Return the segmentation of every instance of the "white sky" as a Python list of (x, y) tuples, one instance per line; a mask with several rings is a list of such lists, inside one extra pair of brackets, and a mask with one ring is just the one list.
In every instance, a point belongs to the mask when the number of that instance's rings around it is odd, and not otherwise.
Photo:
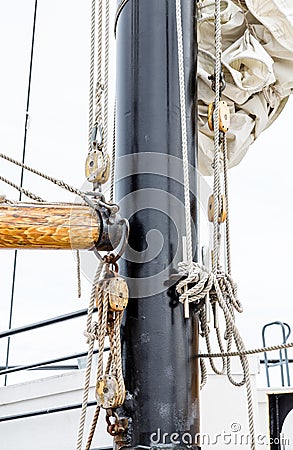
[[(267, 322), (279, 320), (292, 324), (291, 286), (293, 241), (292, 234), (292, 178), (293, 156), (290, 130), (292, 126), (293, 104), (291, 100), (280, 118), (255, 143), (242, 163), (230, 171), (230, 197), (233, 275), (239, 286), (239, 296), (246, 310), (238, 323), (248, 348), (261, 346), (261, 328)], [(66, 0), (39, 0), (30, 111), (31, 123), (28, 134), (26, 163), (78, 187), (84, 183), (84, 164), (87, 152), (89, 40), (90, 1)], [(82, 280), (83, 294), (81, 301), (77, 299), (75, 259), (72, 252), (21, 251), (18, 255), (17, 275), (14, 304), (13, 327), (33, 322), (87, 307), (90, 285), (86, 279)], [(0, 46), (2, 67), (0, 75), (0, 151), (21, 159), (34, 0), (17, 0), (10, 2), (0, 0)], [(20, 364), (47, 359), (86, 350), (85, 340), (82, 334), (86, 318), (12, 338), (10, 364)], [(8, 329), (13, 256), (13, 251), (0, 251), (0, 330)], [(25, 174), (24, 185), (48, 200), (75, 200), (65, 192), (30, 174)], [(20, 170), (0, 160), (0, 173), (18, 182)], [(32, 372), (28, 374), (23, 373), (9, 377), (9, 383), (45, 374)], [(0, 342), (0, 365), (5, 365), (6, 339)], [(6, 193), (9, 198), (17, 198), (17, 193), (1, 183), (0, 192)], [(275, 334), (273, 342), (280, 342)]]

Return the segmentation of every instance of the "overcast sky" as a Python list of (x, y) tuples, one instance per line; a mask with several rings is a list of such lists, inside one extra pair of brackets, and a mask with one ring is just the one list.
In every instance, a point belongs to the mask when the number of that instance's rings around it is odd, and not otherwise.
[[(277, 320), (286, 321), (292, 325), (292, 255), (293, 249), (292, 226), (292, 179), (293, 155), (291, 134), (293, 111), (293, 103), (291, 100), (278, 120), (258, 138), (240, 165), (230, 171), (230, 197), (233, 275), (239, 286), (239, 296), (243, 303), (245, 310), (238, 323), (248, 348), (261, 346), (261, 329), (265, 323)], [(27, 163), (78, 187), (84, 183), (84, 163), (87, 153), (90, 1), (66, 0), (39, 0), (31, 97), (30, 116), (26, 158)], [(72, 252), (21, 251), (18, 256), (13, 318), (13, 327), (87, 307), (90, 285), (86, 278), (82, 279), (83, 297), (77, 300), (75, 259)], [(1, 1), (0, 27), (0, 46), (2, 67), (0, 77), (0, 151), (21, 160), (34, 2), (30, 0)], [(12, 338), (10, 364), (23, 364), (29, 361), (39, 361), (81, 351), (86, 349), (83, 333), (85, 318)], [(0, 251), (0, 329), (8, 329), (12, 273), (14, 251)], [(48, 200), (65, 201), (75, 200), (67, 193), (27, 173), (24, 179), (26, 187)], [(0, 173), (18, 182), (19, 170), (0, 160)], [(38, 376), (34, 373), (13, 375), (9, 379), (9, 383)], [(6, 193), (8, 198), (17, 198), (17, 193), (0, 183), (0, 193)], [(6, 340), (0, 342), (0, 366), (5, 364)], [(275, 333), (274, 342), (279, 343), (279, 338)]]

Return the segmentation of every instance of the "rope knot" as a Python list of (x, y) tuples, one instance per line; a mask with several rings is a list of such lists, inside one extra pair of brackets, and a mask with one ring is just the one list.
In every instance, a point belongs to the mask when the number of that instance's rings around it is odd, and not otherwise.
[(91, 343), (90, 342), (95, 340), (98, 339), (98, 335), (97, 330), (98, 332), (98, 326), (97, 322), (93, 322), (90, 330), (91, 331), (85, 330), (83, 334), (87, 339), (87, 344)]
[(189, 302), (201, 303), (199, 302), (204, 299), (211, 289), (213, 284), (214, 276), (204, 267), (194, 262), (190, 264), (184, 262), (180, 262), (178, 266), (179, 273), (183, 278), (177, 285), (176, 289), (180, 296), (179, 299), (180, 302), (184, 303), (187, 298)]

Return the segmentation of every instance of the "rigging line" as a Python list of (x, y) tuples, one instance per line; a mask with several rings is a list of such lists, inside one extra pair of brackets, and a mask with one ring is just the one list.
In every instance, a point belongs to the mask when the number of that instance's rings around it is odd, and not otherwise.
[(104, 143), (107, 151), (108, 143), (108, 128), (109, 106), (109, 69), (110, 35), (110, 4), (109, 0), (106, 0), (105, 5), (105, 33), (104, 56), (104, 94), (103, 98), (104, 102), (103, 108), (104, 122)]
[(176, 17), (177, 39), (178, 65), (179, 87), (180, 112), (181, 126), (182, 159), (183, 167), (184, 189), (185, 224), (186, 230), (187, 258), (187, 263), (191, 266), (193, 258), (192, 243), (191, 220), (191, 216), (190, 193), (189, 172), (188, 149), (187, 126), (187, 120), (185, 90), (185, 81), (184, 58), (183, 26), (182, 21), (181, 0), (176, 0)]
[(79, 189), (72, 187), (74, 186), (69, 185), (63, 181), (50, 176), (43, 173), (27, 165), (12, 158), (7, 155), (0, 153), (0, 158), (10, 162), (11, 163), (21, 167), (26, 170), (49, 181), (58, 186), (84, 199), (85, 195)]
[(116, 155), (116, 118), (117, 106), (116, 98), (115, 96), (114, 107), (113, 127), (112, 144), (112, 150), (111, 167), (110, 188), (110, 202), (112, 203), (114, 200), (115, 179), (115, 175)]
[(252, 355), (260, 353), (265, 353), (273, 351), (281, 350), (286, 349), (293, 348), (293, 342), (290, 342), (290, 343), (274, 345), (271, 346), (252, 349), (240, 351), (235, 351), (216, 353), (202, 353), (194, 355), (192, 356), (195, 358), (211, 358), (236, 357), (243, 356)]
[[(30, 58), (29, 75), (27, 93), (26, 111), (25, 120), (24, 136), (23, 145), (22, 160), (22, 164), (24, 164), (26, 152), (27, 133), (28, 129), (29, 111), (30, 102), (31, 84), (32, 77), (33, 59), (34, 54), (35, 34), (36, 27), (37, 9), (37, 0), (35, 0), (34, 8), (33, 23)], [(17, 259), (17, 250), (15, 250), (14, 254), (13, 271), (11, 293), (10, 305), (9, 322), (9, 330), (12, 325), (13, 309), (14, 301), (15, 283), (16, 279)], [(6, 361), (5, 365), (7, 369), (9, 364), (10, 346), (10, 337), (8, 337), (6, 355)], [(22, 166), (21, 171), (20, 182), (20, 186), (22, 189), (24, 174), (24, 169)], [(8, 385), (7, 384), (7, 373), (4, 380), (4, 386)], [(19, 196), (19, 202), (23, 196), (21, 190)]]
[[(9, 185), (19, 191), (21, 197), (22, 194), (31, 199), (37, 202), (46, 202), (42, 198), (34, 194), (28, 190), (20, 186), (5, 178), (0, 175), (0, 181), (1, 181)], [(19, 200), (18, 201), (19, 203)]]

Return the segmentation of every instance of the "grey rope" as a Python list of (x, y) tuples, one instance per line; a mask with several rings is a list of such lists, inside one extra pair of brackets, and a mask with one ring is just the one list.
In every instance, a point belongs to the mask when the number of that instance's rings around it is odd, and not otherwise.
[[(99, 0), (98, 7), (98, 27), (97, 50), (97, 56), (96, 67), (97, 73), (95, 93), (95, 104), (94, 125), (101, 125), (102, 117), (102, 109), (101, 100), (102, 92), (104, 88), (102, 81), (102, 51), (103, 29), (103, 0)], [(91, 62), (93, 64), (95, 63)]]
[(225, 226), (226, 248), (226, 257), (227, 271), (230, 276), (231, 274), (231, 255), (230, 232), (230, 228), (229, 205), (229, 201), (228, 178), (228, 162), (227, 147), (227, 143), (226, 134), (223, 139), (223, 157), (224, 179), (224, 189), (226, 204), (226, 217)]
[(212, 269), (214, 274), (216, 276), (219, 262), (219, 249), (220, 245), (219, 240), (219, 225), (218, 221), (220, 205), (219, 203), (220, 197), (220, 142), (219, 119), (219, 112), (220, 94), (221, 96), (220, 87), (221, 65), (221, 28), (220, 5), (220, 0), (216, 0), (215, 3), (215, 74), (214, 72), (215, 80), (215, 96), (213, 120), (214, 120), (214, 184), (213, 188), (214, 196), (214, 207), (213, 230), (213, 240), (214, 244), (213, 249), (213, 254)]
[[(220, 174), (220, 139), (221, 137), (219, 127), (219, 107), (221, 95), (221, 73), (222, 67), (221, 60), (222, 54), (221, 31), (221, 0), (215, 0), (215, 71), (214, 75), (215, 87), (215, 97), (213, 118), (214, 122), (214, 184), (213, 188), (214, 194), (213, 243), (213, 260), (212, 267), (214, 278), (213, 283), (216, 291), (218, 303), (223, 311), (226, 323), (227, 353), (231, 350), (232, 342), (234, 340), (238, 352), (245, 352), (245, 347), (235, 323), (235, 319), (233, 307), (238, 307), (236, 297), (237, 293), (237, 289), (233, 293), (233, 285), (228, 289), (227, 302), (225, 302), (222, 291), (224, 287), (223, 284), (227, 286), (227, 278), (223, 277), (221, 287), (218, 280), (219, 272), (220, 234), (218, 220), (220, 208), (221, 195)], [(243, 379), (238, 383), (232, 378), (230, 361), (227, 357), (227, 375), (231, 383), (237, 386), (246, 385), (248, 414), (251, 450), (255, 450), (255, 436), (252, 392), (248, 359), (246, 355), (241, 355), (240, 359), (243, 371)], [(228, 276), (231, 272), (230, 245), (229, 224), (229, 217), (226, 225), (226, 252)], [(228, 195), (227, 162), (227, 147), (225, 141), (223, 145), (224, 155), (224, 178), (225, 190)]]
[(184, 195), (185, 217), (186, 234), (187, 256), (188, 264), (191, 264), (193, 259), (192, 244), (191, 223), (190, 200), (189, 177), (188, 150), (187, 134), (186, 113), (185, 84), (184, 57), (183, 34), (181, 4), (181, 0), (176, 0), (176, 21), (177, 33), (178, 55), (179, 84), (180, 104), (181, 131), (182, 147), (183, 170), (184, 186)]
[(125, 7), (129, 0), (122, 0), (120, 4), (118, 5), (115, 16), (114, 27), (114, 34), (116, 38), (117, 27), (119, 18), (124, 8)]
[[(99, 350), (103, 347), (107, 330), (107, 324), (108, 298), (104, 294), (101, 288), (99, 288), (98, 293), (98, 317), (100, 328), (99, 333), (97, 338), (98, 342)], [(89, 450), (91, 445), (92, 439), (93, 438), (99, 416), (100, 410), (100, 406), (97, 405), (92, 421), (90, 430), (85, 449)], [(97, 373), (96, 380), (102, 375), (103, 367), (103, 354), (99, 352), (98, 358)]]
[[(97, 339), (99, 348), (97, 374), (97, 378), (103, 374), (103, 355), (101, 350), (104, 344), (106, 333), (108, 332), (111, 343), (111, 337), (107, 328), (108, 298), (100, 286), (97, 293), (97, 285), (103, 274), (99, 265), (92, 287), (87, 323), (87, 330), (86, 334), (89, 339), (89, 348), (82, 408), (76, 450), (81, 450), (84, 432), (86, 414), (89, 391), (90, 376), (92, 363), (94, 340)], [(102, 84), (102, 66), (103, 60), (102, 56), (103, 32), (103, 6), (104, 0), (99, 0), (98, 21), (97, 58), (97, 80), (95, 98), (95, 115), (93, 121), (88, 123), (91, 131), (93, 125), (101, 125), (103, 122), (103, 131), (102, 142), (100, 147), (104, 160), (104, 165), (106, 165), (106, 155), (103, 150), (108, 144), (108, 127), (109, 105), (109, 55), (110, 1), (106, 0), (105, 9), (105, 28), (104, 32), (105, 44), (104, 67), (104, 84)], [(113, 202), (114, 192), (115, 164), (115, 125), (116, 107), (114, 113), (113, 140), (112, 162), (111, 171), (110, 198)], [(92, 442), (100, 412), (100, 406), (96, 406), (85, 448), (85, 450), (89, 450)], [(99, 333), (91, 332), (92, 326), (92, 318), (94, 303), (98, 295), (98, 311)], [(112, 359), (111, 348), (106, 371), (110, 370)], [(93, 22), (95, 19), (92, 9), (92, 30), (95, 28)], [(94, 60), (92, 56), (91, 61), (91, 70), (94, 65)], [(95, 42), (95, 37), (93, 32), (91, 42)], [(116, 354), (116, 359), (121, 359), (121, 350), (118, 357)], [(120, 377), (123, 382), (122, 369), (121, 367)], [(91, 96), (90, 98), (90, 108), (92, 107)], [(103, 105), (101, 100), (103, 90)], [(91, 149), (91, 145), (89, 145), (89, 152)]]
[[(11, 186), (29, 198), (39, 203), (47, 203), (45, 200), (29, 191), (21, 186), (17, 185), (9, 180), (1, 176), (0, 175), (0, 180)], [(77, 265), (77, 288), (78, 298), (82, 297), (81, 296), (81, 275), (80, 258), (80, 254), (79, 250), (76, 251)], [(12, 204), (18, 204), (18, 202), (15, 202), (7, 201), (7, 203)]]
[(77, 286), (78, 298), (81, 298), (81, 268), (80, 251), (78, 250), (76, 250), (77, 266)]
[(293, 342), (290, 343), (282, 344), (271, 346), (253, 349), (245, 350), (240, 352), (234, 351), (236, 352), (211, 353), (201, 353), (196, 357), (201, 358), (210, 358), (235, 357), (249, 355), (253, 355), (255, 354), (262, 353), (279, 350), (291, 348), (293, 347)]
[(89, 93), (89, 121), (88, 144), (88, 150), (90, 153), (91, 147), (91, 142), (93, 123), (93, 113), (94, 91), (94, 80), (95, 58), (95, 15), (96, 17), (95, 10), (95, 0), (92, 0), (91, 11), (91, 27), (90, 50), (90, 70)]
[(14, 159), (2, 153), (0, 153), (0, 158), (1, 158), (10, 162), (43, 178), (64, 189), (84, 199), (85, 195), (79, 189), (75, 188), (61, 180), (59, 180), (55, 178), (45, 174), (33, 168)]
[[(209, 335), (210, 331), (207, 321), (205, 309), (201, 309), (200, 318), (202, 335), (205, 339), (208, 351), (204, 356), (209, 358), (213, 371), (218, 374), (222, 374), (227, 367), (227, 375), (231, 383), (236, 386), (241, 386), (245, 383), (247, 394), (247, 398), (249, 422), (249, 427), (251, 439), (251, 448), (255, 450), (254, 424), (253, 415), (253, 408), (251, 384), (249, 373), (249, 365), (244, 344), (235, 323), (235, 319), (234, 310), (241, 312), (242, 308), (240, 302), (236, 299), (237, 289), (230, 275), (219, 270), (216, 276), (205, 268), (193, 262), (191, 267), (186, 263), (179, 263), (179, 272), (182, 277), (186, 277), (179, 281), (176, 289), (180, 296), (180, 301), (185, 304), (186, 300), (199, 304), (200, 302), (205, 301), (207, 296), (209, 301), (214, 309), (216, 333), (220, 351), (217, 355), (222, 358), (222, 368), (218, 369), (214, 364)], [(224, 362), (225, 354), (230, 353), (231, 347), (233, 341), (235, 342), (237, 353), (240, 357), (240, 361), (243, 369), (243, 379), (239, 382), (232, 379), (230, 362), (228, 358)], [(227, 352), (224, 353), (222, 342), (218, 326), (217, 309), (217, 304), (223, 312), (226, 325), (226, 331), (225, 336), (227, 343)], [(199, 357), (203, 356), (200, 353)]]
[(97, 59), (96, 63), (97, 77), (97, 81), (101, 86), (102, 84), (102, 50), (103, 30), (103, 2), (106, 0), (98, 0), (98, 6), (99, 4), (98, 11), (98, 28), (97, 49)]
[[(97, 329), (96, 324), (93, 320), (93, 312), (95, 303), (96, 295), (96, 288), (99, 281), (102, 276), (104, 267), (102, 262), (100, 261), (98, 265), (92, 286), (88, 311), (86, 330), (85, 334), (88, 339), (89, 346), (87, 359), (87, 363), (85, 375), (85, 379), (81, 412), (80, 419), (77, 441), (76, 450), (81, 450), (83, 438), (86, 415), (90, 384), (90, 380), (93, 356), (94, 342), (97, 337)], [(99, 347), (99, 353), (101, 350)]]
[(112, 151), (111, 166), (110, 187), (110, 202), (112, 203), (114, 200), (115, 177), (116, 154), (116, 99), (115, 97), (114, 110), (113, 130)]
[(110, 19), (110, 5), (109, 0), (104, 0), (105, 2), (105, 49), (104, 64), (105, 62), (104, 71), (104, 103), (103, 107), (104, 119), (104, 143), (107, 149), (108, 143), (108, 126), (109, 104), (108, 106), (109, 98), (109, 57), (110, 43), (109, 39)]

